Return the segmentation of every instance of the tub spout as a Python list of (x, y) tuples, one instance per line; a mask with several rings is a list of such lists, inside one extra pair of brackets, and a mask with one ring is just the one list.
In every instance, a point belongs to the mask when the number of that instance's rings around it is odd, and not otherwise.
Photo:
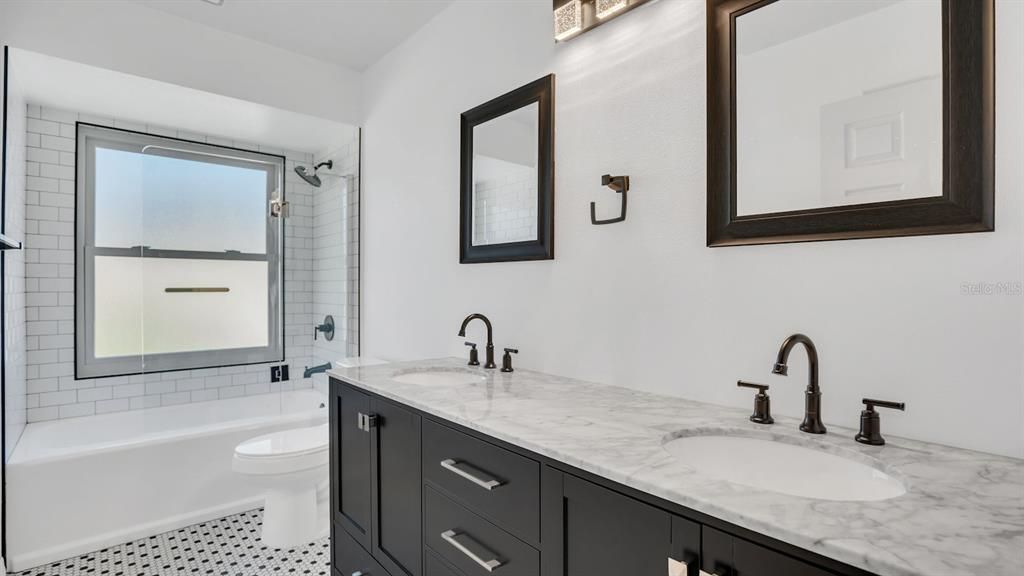
[(332, 363), (328, 362), (323, 364), (312, 367), (306, 367), (303, 374), (303, 378), (310, 378), (314, 374), (324, 372), (331, 368), (331, 364)]

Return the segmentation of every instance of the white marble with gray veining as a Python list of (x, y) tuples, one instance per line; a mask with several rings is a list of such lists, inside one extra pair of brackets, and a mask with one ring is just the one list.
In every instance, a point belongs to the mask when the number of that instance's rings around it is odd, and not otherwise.
[[(825, 436), (811, 436), (797, 431), (798, 420), (778, 416), (770, 428), (748, 422), (748, 411), (521, 370), (508, 374), (493, 370), (477, 370), (487, 378), (482, 383), (450, 386), (427, 386), (395, 383), (390, 377), (401, 371), (467, 369), (462, 360), (452, 358), (329, 370), (330, 374), (372, 392), (529, 450), (665, 499), (882, 576), (1019, 576), (1024, 575), (1024, 461), (887, 436), (887, 445), (875, 448), (853, 442), (854, 430), (831, 426)], [(900, 478), (908, 487), (906, 495), (880, 502), (819, 501), (763, 491), (704, 476), (668, 454), (661, 446), (671, 438), (703, 431), (748, 435), (807, 446), (872, 464)]]

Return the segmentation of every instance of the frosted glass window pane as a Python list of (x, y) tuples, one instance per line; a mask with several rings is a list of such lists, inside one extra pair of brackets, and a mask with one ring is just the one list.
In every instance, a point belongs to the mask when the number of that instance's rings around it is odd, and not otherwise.
[[(97, 256), (95, 260), (95, 357), (100, 358), (118, 356), (263, 347), (269, 346), (268, 283), (268, 267), (267, 262), (156, 258), (110, 257)], [(229, 292), (193, 293), (167, 293), (166, 288), (217, 287), (229, 288)]]
[(218, 252), (266, 253), (267, 199), (268, 172), (255, 164), (244, 166), (147, 154), (110, 148), (96, 147), (95, 196), (96, 245), (106, 247), (148, 246), (155, 249)]
[(94, 262), (96, 284), (94, 309), (93, 342), (95, 358), (142, 355), (142, 267), (143, 259), (123, 257), (95, 257)]
[(99, 147), (95, 149), (95, 246), (126, 248), (136, 246), (142, 246), (142, 196), (138, 191), (142, 189), (144, 177), (143, 155), (137, 153)]

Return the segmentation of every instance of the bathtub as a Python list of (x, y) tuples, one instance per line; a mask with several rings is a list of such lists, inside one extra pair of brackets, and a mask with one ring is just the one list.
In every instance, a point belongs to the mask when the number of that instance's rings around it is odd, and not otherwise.
[(327, 421), (326, 397), (313, 389), (302, 390), (28, 424), (7, 465), (7, 518), (8, 570), (17, 571), (260, 506), (262, 492), (231, 471), (234, 446), (250, 437), (284, 429), (313, 425)]

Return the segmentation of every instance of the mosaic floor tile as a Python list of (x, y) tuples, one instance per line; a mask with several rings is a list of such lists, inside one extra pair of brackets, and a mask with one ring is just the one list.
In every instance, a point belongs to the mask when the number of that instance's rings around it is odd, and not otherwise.
[(309, 544), (288, 550), (280, 550), (264, 547), (259, 540), (259, 531), (263, 510), (253, 510), (104, 549), (10, 575), (15, 576), (76, 576), (85, 575), (108, 576), (262, 576), (266, 575), (329, 576), (329, 539), (325, 537)]

